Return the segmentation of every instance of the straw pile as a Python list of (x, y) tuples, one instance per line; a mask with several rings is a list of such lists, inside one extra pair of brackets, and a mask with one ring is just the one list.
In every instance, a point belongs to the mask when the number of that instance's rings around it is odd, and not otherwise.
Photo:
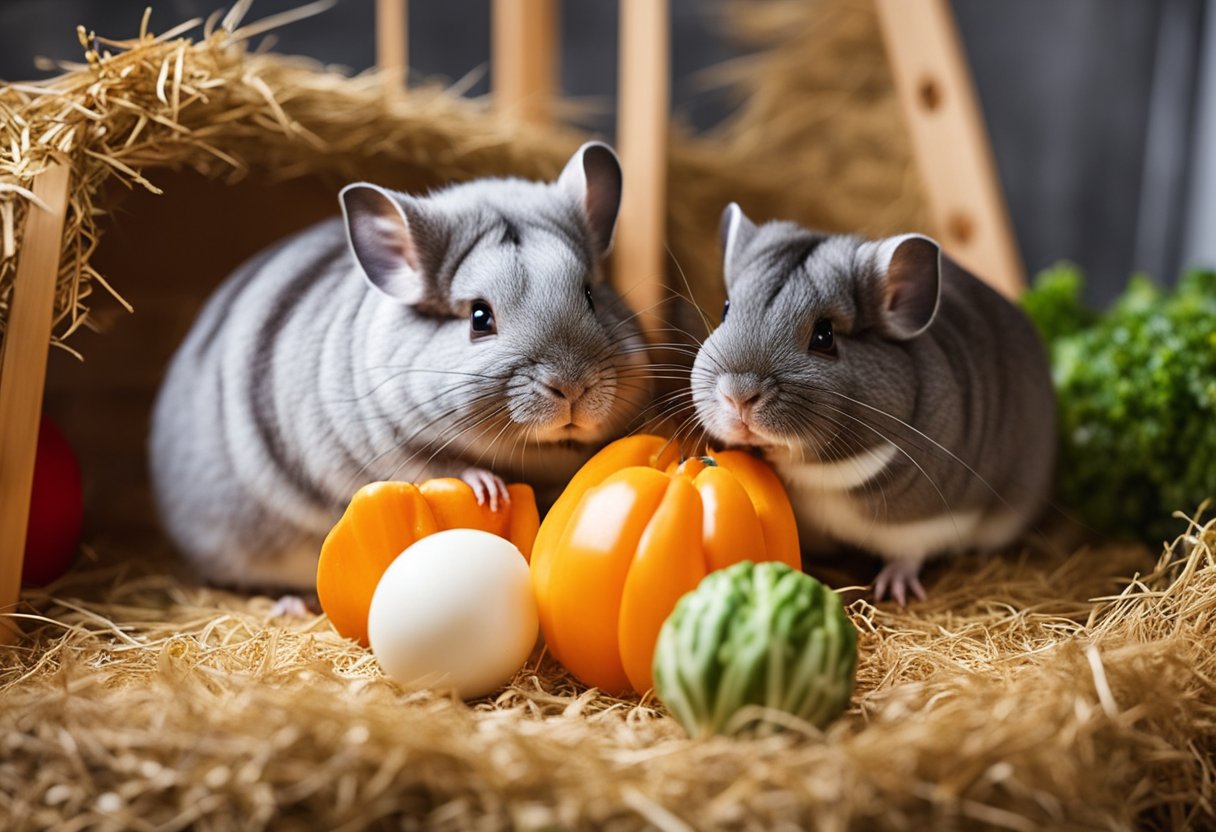
[[(419, 829), (596, 828), (1043, 829), (1209, 828), (1216, 823), (1216, 653), (1216, 527), (1192, 528), (1159, 563), (1139, 549), (1085, 549), (1068, 557), (1039, 553), (948, 563), (931, 572), (930, 601), (904, 611), (856, 599), (849, 611), (862, 632), (859, 683), (851, 710), (823, 736), (809, 727), (762, 739), (691, 742), (653, 700), (615, 700), (581, 688), (545, 657), (536, 658), (499, 696), (467, 706), (435, 693), (405, 690), (382, 678), (370, 654), (336, 637), (325, 620), (268, 621), (269, 598), (245, 599), (124, 570), (83, 572), (44, 595), (30, 595), (32, 636), (19, 648), (0, 652), (0, 814), (6, 829), (355, 829), (372, 823)], [(82, 593), (97, 583), (109, 585), (98, 597)]]
[[(154, 36), (146, 14), (135, 38), (114, 40), (78, 31), (86, 61), (43, 83), (0, 85), (0, 332), (5, 322), (25, 214), (32, 200), (31, 184), (52, 158), (70, 164), (74, 172), (52, 341), (61, 346), (84, 324), (99, 293), (121, 299), (121, 276), (111, 282), (90, 264), (117, 186), (157, 189), (158, 170), (188, 167), (213, 178), (238, 178), (253, 170), (283, 178), (325, 175), (335, 183), (366, 177), (395, 187), (422, 188), (483, 175), (552, 176), (583, 137), (563, 128), (531, 128), (492, 117), (485, 101), (463, 99), (457, 91), (430, 84), (401, 91), (373, 73), (348, 78), (311, 61), (251, 49), (251, 40), (303, 13), (323, 11), (328, 1), (242, 26), (251, 0), (241, 0), (225, 17), (189, 22)], [(719, 304), (717, 218), (726, 202), (736, 199), (759, 217), (786, 216), (825, 228), (888, 231), (914, 223), (919, 200), (909, 193), (907, 145), (898, 124), (872, 10), (844, 0), (766, 0), (734, 15), (767, 50), (728, 76), (740, 96), (753, 102), (718, 134), (701, 138), (674, 135), (670, 158), (669, 240), (674, 259), (707, 305)]]

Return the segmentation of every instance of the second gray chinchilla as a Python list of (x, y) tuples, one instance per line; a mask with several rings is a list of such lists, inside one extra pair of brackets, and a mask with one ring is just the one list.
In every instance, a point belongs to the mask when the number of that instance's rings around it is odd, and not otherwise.
[(341, 192), (342, 217), (323, 222), (263, 252), (238, 269), (209, 301), (173, 359), (155, 407), (150, 444), (152, 479), (161, 519), (177, 546), (213, 581), (241, 586), (307, 590), (313, 586), (320, 543), (356, 489), (374, 480), (462, 476), (491, 505), (507, 499), (503, 477), (531, 482), (542, 495), (561, 487), (601, 442), (623, 432), (646, 403), (645, 345), (622, 299), (606, 284), (600, 263), (612, 245), (623, 181), (614, 151), (599, 142), (579, 148), (553, 184), (501, 178), (472, 181), (419, 198), (360, 183)]
[(879, 599), (889, 592), (902, 605), (909, 592), (925, 597), (918, 573), (925, 559), (943, 554), (1001, 548), (1019, 538), (1037, 518), (1049, 500), (1056, 448), (1054, 394), (1045, 351), (1033, 326), (1021, 310), (948, 258), (933, 240), (913, 233), (876, 241), (812, 232), (787, 221), (754, 225), (734, 203), (723, 214), (724, 272), (728, 299), (723, 322), (702, 345), (692, 370), (692, 393), (701, 422), (711, 436), (724, 443), (755, 448), (772, 463), (789, 490), (803, 540), (839, 542), (874, 553), (886, 562), (874, 585)]

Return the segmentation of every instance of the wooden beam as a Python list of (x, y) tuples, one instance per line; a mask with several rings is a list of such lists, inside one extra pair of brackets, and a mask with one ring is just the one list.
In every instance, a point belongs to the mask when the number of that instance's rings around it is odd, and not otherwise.
[(492, 9), (492, 81), (495, 108), (500, 115), (536, 124), (546, 124), (552, 120), (558, 78), (557, 23), (557, 8), (555, 0), (495, 0)]
[(386, 72), (386, 83), (395, 88), (405, 85), (408, 79), (408, 7), (407, 0), (376, 0), (376, 62), (379, 69)]
[(620, 0), (618, 144), (623, 170), (623, 193), (614, 250), (614, 283), (640, 313), (640, 326), (652, 333), (663, 323), (663, 308), (668, 298), (666, 283), (666, 202), (670, 75), (669, 13), (667, 0)]
[(1008, 296), (1015, 297), (1026, 286), (1025, 273), (998, 177), (984, 121), (948, 0), (876, 0), (886, 48), (937, 237), (952, 258)]
[[(54, 162), (34, 180), (33, 192), (50, 210), (30, 205), (21, 242), (0, 366), (0, 616), (15, 611), (19, 598), (36, 448), (43, 397), (54, 302), (66, 214), (70, 168)], [(14, 641), (21, 629), (10, 619), (0, 617), (0, 644)]]

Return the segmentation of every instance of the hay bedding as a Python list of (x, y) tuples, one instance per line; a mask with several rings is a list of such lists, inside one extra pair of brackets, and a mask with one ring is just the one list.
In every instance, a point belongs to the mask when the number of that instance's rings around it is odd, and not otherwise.
[(930, 601), (904, 610), (855, 599), (849, 611), (862, 632), (858, 688), (851, 710), (823, 736), (805, 725), (765, 738), (691, 742), (653, 700), (615, 699), (582, 688), (540, 654), (497, 697), (466, 705), (431, 692), (406, 690), (383, 678), (369, 653), (336, 637), (324, 619), (268, 620), (269, 598), (246, 599), (120, 568), (82, 572), (44, 594), (29, 594), (31, 638), (5, 653), (0, 689), (0, 813), (6, 829), (352, 829), (372, 825), (433, 829), (580, 828), (1055, 829), (1212, 828), (1216, 821), (1213, 759), (1216, 743), (1216, 526), (1194, 528), (1158, 563), (1142, 548), (1093, 548), (1067, 556), (1037, 553), (955, 561), (933, 569)]

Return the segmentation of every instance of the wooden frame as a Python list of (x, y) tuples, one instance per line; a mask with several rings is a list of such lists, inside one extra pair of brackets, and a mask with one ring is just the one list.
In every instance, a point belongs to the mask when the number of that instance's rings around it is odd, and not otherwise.
[(948, 0), (876, 0), (885, 43), (935, 231), (947, 252), (965, 267), (1011, 298), (1025, 287), (1025, 273), (1000, 185), (984, 122)]
[(376, 0), (376, 57), (377, 67), (385, 73), (384, 78), (385, 82), (390, 88), (405, 84), (408, 80), (408, 0)]
[[(70, 167), (55, 161), (34, 180), (33, 194), (44, 207), (31, 203), (24, 230), (0, 364), (0, 614), (14, 612), (19, 597), (34, 466), (52, 324), (53, 309), (67, 207)], [(21, 632), (11, 618), (0, 619), (0, 643), (14, 640)]]
[(497, 113), (501, 116), (539, 125), (549, 123), (553, 117), (552, 106), (558, 85), (559, 62), (557, 45), (558, 25), (556, 0), (495, 0), (492, 7), (492, 75), (494, 104)]
[(666, 274), (666, 208), (668, 131), (670, 99), (670, 46), (668, 0), (620, 0), (617, 144), (623, 168), (623, 192), (613, 254), (614, 284), (638, 311), (642, 329), (654, 336), (663, 320), (662, 310), (669, 296)]

